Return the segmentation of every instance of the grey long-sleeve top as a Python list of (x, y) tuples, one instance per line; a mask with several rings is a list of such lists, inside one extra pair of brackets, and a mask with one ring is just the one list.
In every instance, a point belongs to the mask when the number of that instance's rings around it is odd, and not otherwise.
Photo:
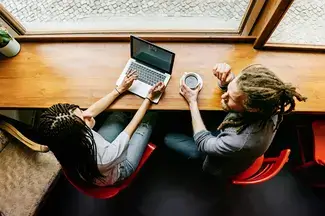
[(214, 175), (229, 176), (237, 174), (245, 170), (260, 156), (266, 152), (272, 142), (276, 132), (275, 129), (278, 118), (276, 114), (268, 120), (265, 126), (261, 127), (259, 122), (250, 125), (237, 135), (236, 128), (228, 128), (221, 130), (219, 136), (213, 136), (208, 130), (203, 130), (193, 135), (199, 151), (207, 154), (203, 165), (203, 169)]

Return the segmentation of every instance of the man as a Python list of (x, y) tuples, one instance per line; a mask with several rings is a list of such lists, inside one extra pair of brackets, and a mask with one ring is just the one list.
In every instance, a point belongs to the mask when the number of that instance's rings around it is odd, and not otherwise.
[(223, 63), (215, 65), (213, 72), (218, 80), (218, 85), (225, 92), (221, 97), (221, 104), (224, 110), (229, 112), (223, 121), (218, 127), (218, 131), (214, 134), (207, 130), (202, 120), (198, 106), (197, 100), (199, 92), (199, 88), (192, 90), (183, 83), (180, 87), (180, 93), (188, 102), (191, 114), (194, 134), (193, 138), (184, 134), (168, 134), (165, 138), (165, 143), (169, 147), (191, 159), (203, 159), (203, 170), (204, 170), (214, 175), (227, 177), (235, 175), (245, 170), (260, 156), (264, 154), (269, 147), (282, 120), (284, 115), (290, 113), (295, 107), (295, 98), (299, 101), (304, 101), (307, 99), (301, 96), (292, 85), (283, 82), (271, 71), (261, 65), (252, 65), (246, 68), (236, 77), (231, 71), (231, 67), (228, 64)]

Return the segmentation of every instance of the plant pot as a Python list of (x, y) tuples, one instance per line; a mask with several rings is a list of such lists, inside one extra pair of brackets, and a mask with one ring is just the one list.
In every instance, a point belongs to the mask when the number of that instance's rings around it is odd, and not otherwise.
[(7, 57), (11, 57), (15, 56), (19, 53), (20, 49), (20, 45), (13, 37), (12, 40), (10, 40), (8, 44), (4, 47), (0, 48), (0, 52)]

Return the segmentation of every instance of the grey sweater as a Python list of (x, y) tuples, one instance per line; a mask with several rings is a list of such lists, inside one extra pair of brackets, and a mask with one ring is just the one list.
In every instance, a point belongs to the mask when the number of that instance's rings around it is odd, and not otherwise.
[(218, 136), (213, 136), (210, 131), (204, 130), (199, 132), (194, 135), (194, 140), (198, 147), (198, 150), (207, 154), (203, 164), (203, 169), (211, 174), (221, 176), (231, 176), (240, 173), (246, 169), (260, 156), (266, 152), (272, 141), (276, 132), (275, 127), (278, 117), (277, 115), (269, 119), (264, 127), (260, 127), (259, 123), (252, 124), (242, 131), (241, 133), (237, 134), (235, 128), (227, 128), (221, 132)]
[[(213, 136), (210, 131), (204, 130), (194, 134), (194, 139), (199, 151), (206, 153), (206, 156), (203, 165), (203, 170), (204, 170), (214, 175), (228, 177), (240, 173), (246, 169), (260, 156), (266, 152), (273, 140), (276, 133), (275, 129), (278, 118), (277, 114), (268, 120), (264, 127), (260, 127), (260, 121), (250, 125), (240, 133), (238, 135), (235, 128), (226, 128), (225, 130), (221, 130), (219, 136)], [(220, 88), (224, 91), (227, 90), (227, 86), (222, 86), (218, 83)]]

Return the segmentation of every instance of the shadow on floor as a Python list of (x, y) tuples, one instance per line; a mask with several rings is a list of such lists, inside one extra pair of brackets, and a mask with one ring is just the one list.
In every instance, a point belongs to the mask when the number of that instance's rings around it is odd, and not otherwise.
[(182, 215), (191, 216), (209, 216), (222, 215), (235, 216), (248, 215), (257, 216), (261, 215), (270, 216), (276, 215), (297, 216), (321, 216), (325, 210), (323, 203), (311, 190), (300, 183), (286, 168), (273, 179), (265, 183), (257, 185), (242, 187), (238, 186), (232, 187), (230, 191), (226, 191), (223, 183), (211, 178), (201, 173), (197, 166), (179, 158), (175, 158), (172, 152), (165, 152), (169, 150), (161, 149), (161, 151), (155, 153), (145, 166), (136, 180), (129, 188), (115, 198), (107, 200), (99, 200), (88, 197), (80, 193), (69, 184), (62, 176), (52, 194), (43, 209), (41, 210), (40, 215), (65, 215), (85, 216), (96, 215), (96, 216), (107, 215), (166, 216)]
[[(67, 216), (115, 215), (150, 216), (214, 216), (218, 215), (237, 216), (247, 215), (254, 216), (282, 216), (319, 216), (324, 215), (325, 209), (324, 201), (309, 188), (302, 184), (299, 179), (290, 173), (290, 166), (296, 163), (299, 157), (295, 132), (290, 121), (282, 125), (268, 154), (275, 155), (283, 148), (292, 148), (291, 159), (292, 163), (288, 164), (276, 177), (264, 183), (245, 187), (233, 186), (230, 190), (226, 190), (225, 184), (201, 172), (201, 166), (195, 162), (183, 159), (159, 143), (167, 123), (161, 122), (159, 126), (159, 133), (154, 134), (155, 143), (158, 144), (158, 148), (147, 162), (132, 185), (113, 199), (105, 200), (93, 199), (82, 194), (72, 187), (62, 176), (45, 205), (41, 210), (39, 215), (44, 216), (58, 215)], [(188, 118), (188, 113), (176, 113), (173, 118), (169, 115), (167, 119)], [(324, 195), (323, 192), (318, 191), (318, 195)]]

